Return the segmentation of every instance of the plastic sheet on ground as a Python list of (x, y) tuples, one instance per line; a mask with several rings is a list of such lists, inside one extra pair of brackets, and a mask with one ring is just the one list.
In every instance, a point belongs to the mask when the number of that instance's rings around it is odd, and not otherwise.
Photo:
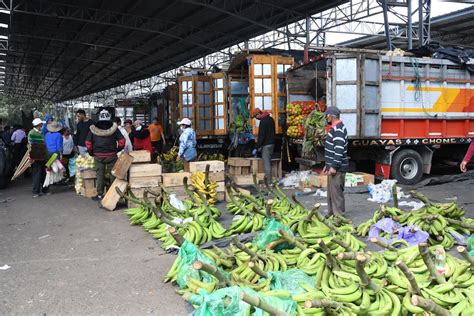
[[(265, 219), (264, 228), (259, 234), (255, 237), (254, 242), (258, 249), (264, 249), (272, 242), (282, 238), (280, 234), (278, 230), (283, 230), (289, 234), (287, 235), (293, 236), (293, 232), (286, 226), (274, 218), (269, 219)], [(289, 243), (283, 243), (274, 248), (275, 252), (284, 249), (290, 248)]]
[[(384, 180), (379, 184), (375, 184), (369, 183), (368, 188), (369, 192), (369, 196), (368, 200), (373, 202), (382, 203), (386, 203), (392, 200), (392, 189), (393, 185), (398, 181), (394, 180)], [(398, 199), (404, 198), (408, 198), (410, 196), (403, 193), (400, 187), (397, 187), (397, 193)]]
[(177, 260), (181, 260), (182, 264), (176, 279), (178, 286), (183, 289), (187, 287), (187, 278), (193, 278), (205, 282), (212, 282), (212, 278), (209, 274), (205, 273), (200, 273), (199, 270), (194, 269), (193, 264), (196, 261), (200, 261), (211, 265), (216, 266), (215, 262), (210, 258), (206, 256), (200, 252), (197, 246), (185, 240), (181, 247), (179, 251)]
[(279, 184), (284, 188), (295, 188), (299, 186), (300, 182), (304, 181), (308, 179), (312, 173), (311, 169), (306, 171), (293, 171), (285, 176), (284, 178), (280, 180)]
[(284, 272), (274, 271), (276, 272), (268, 272), (271, 278), (271, 290), (285, 290), (289, 291), (293, 295), (295, 295), (307, 292), (303, 286), (302, 288), (302, 284), (316, 289), (315, 279), (311, 277), (302, 271), (298, 269), (291, 269)]
[[(416, 245), (420, 243), (428, 241), (429, 235), (427, 232), (420, 230), (413, 231), (414, 225), (404, 226), (394, 221), (390, 218), (383, 218), (373, 225), (372, 225), (368, 234), (368, 239), (375, 238), (382, 240), (390, 244), (391, 243), (399, 240), (403, 240), (412, 245)], [(392, 238), (385, 238), (380, 235), (382, 231), (394, 237)]]
[(185, 211), (186, 209), (185, 205), (183, 203), (177, 196), (175, 193), (171, 193), (173, 194), (170, 194), (169, 199), (170, 204), (176, 209), (180, 210), (181, 211)]
[(401, 201), (397, 204), (400, 206), (407, 206), (412, 208), (412, 210), (417, 210), (423, 207), (424, 207), (425, 204), (423, 202), (419, 201)]
[(256, 297), (258, 297), (274, 307), (289, 314), (293, 314), (296, 310), (296, 303), (290, 299), (287, 299), (262, 295), (251, 289), (234, 286), (233, 287), (221, 288), (208, 295), (194, 295), (191, 300), (194, 304), (200, 302), (200, 306), (190, 315), (197, 316), (243, 316), (250, 315), (259, 316), (268, 315), (258, 308), (255, 308), (255, 312), (251, 314), (251, 306), (243, 301), (241, 299), (241, 293), (244, 292), (249, 295)]
[(474, 234), (472, 235), (466, 240), (467, 248), (471, 256), (474, 256)]

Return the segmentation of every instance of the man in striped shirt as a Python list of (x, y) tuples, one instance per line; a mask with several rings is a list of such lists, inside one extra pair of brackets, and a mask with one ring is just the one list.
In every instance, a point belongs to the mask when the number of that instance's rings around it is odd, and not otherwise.
[(348, 165), (347, 150), (348, 145), (347, 136), (347, 131), (343, 123), (340, 119), (340, 110), (334, 106), (329, 106), (325, 113), (327, 117), (328, 127), (327, 137), (325, 143), (325, 165), (323, 172), (327, 173), (327, 187), (328, 209), (329, 215), (342, 215), (345, 211), (344, 189), (345, 183), (345, 175), (348, 170), (349, 164)]

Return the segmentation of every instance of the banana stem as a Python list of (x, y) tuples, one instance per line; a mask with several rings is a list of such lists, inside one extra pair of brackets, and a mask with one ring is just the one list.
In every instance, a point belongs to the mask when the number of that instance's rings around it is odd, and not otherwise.
[(287, 232), (280, 228), (279, 233), (283, 239), (284, 239), (291, 245), (293, 245), (298, 248), (302, 250), (305, 250), (307, 247), (302, 243), (297, 240), (294, 236), (290, 236)]
[(269, 275), (264, 271), (253, 261), (249, 261), (248, 264), (249, 268), (254, 271), (257, 275), (259, 275), (264, 278), (268, 279), (269, 277)]
[(345, 252), (337, 254), (337, 258), (339, 260), (356, 260), (356, 256), (359, 255), (365, 256), (368, 259), (366, 260), (370, 260), (370, 256), (362, 252)]
[(264, 200), (264, 197), (262, 192), (258, 183), (257, 176), (257, 174), (256, 173), (252, 173), (253, 184), (257, 192), (257, 193), (260, 198), (260, 199)]
[(316, 203), (313, 207), (308, 215), (305, 220), (307, 222), (311, 222), (313, 217), (316, 216), (319, 211), (319, 209), (321, 205), (320, 203)]
[(226, 190), (228, 194), (229, 198), (234, 205), (236, 205), (243, 214), (249, 215), (249, 213), (247, 209), (241, 205), (241, 203), (235, 200), (235, 198), (232, 192), (231, 186), (230, 185), (226, 185)]
[(194, 204), (199, 205), (201, 204), (201, 202), (197, 200), (193, 193), (189, 187), (188, 182), (188, 177), (184, 177), (183, 180), (183, 186), (185, 190), (185, 191), (190, 198), (193, 202)]
[(397, 252), (397, 249), (391, 245), (386, 242), (375, 237), (373, 237), (369, 240), (373, 243), (376, 244), (381, 247), (393, 251)]
[(450, 316), (451, 314), (449, 311), (443, 308), (431, 300), (417, 295), (413, 295), (411, 299), (412, 304), (421, 308), (427, 312), (433, 313), (434, 315), (441, 316)]
[(332, 240), (332, 241), (340, 246), (345, 249), (345, 251), (349, 252), (353, 252), (353, 251), (349, 244), (348, 244), (342, 240), (336, 237), (335, 236)]
[(303, 208), (304, 209), (306, 209), (306, 207), (304, 207), (304, 205), (299, 201), (298, 201), (296, 196), (294, 192), (291, 196), (292, 201), (297, 205)]
[(119, 196), (124, 199), (138, 205), (143, 205), (141, 206), (147, 207), (144, 202), (139, 199), (135, 197), (131, 192), (130, 190), (128, 194), (126, 193), (121, 191), (120, 188), (116, 187), (116, 191)]
[(278, 309), (277, 309), (270, 304), (263, 300), (259, 297), (255, 297), (248, 294), (242, 291), (241, 296), (241, 300), (251, 305), (259, 308), (273, 316), (289, 316), (289, 314)]
[(231, 281), (216, 267), (212, 265), (210, 265), (201, 261), (195, 261), (193, 264), (193, 268), (197, 270), (201, 270), (210, 274), (215, 277), (219, 282), (220, 284), (228, 287), (233, 285)]
[(427, 244), (425, 243), (421, 243), (418, 245), (420, 254), (430, 274), (432, 280), (435, 280), (438, 284), (442, 284), (446, 283), (446, 281), (444, 277), (438, 272), (433, 262), (430, 251)]
[(414, 275), (403, 261), (398, 261), (397, 260), (396, 265), (404, 274), (408, 280), (411, 286), (411, 289), (414, 294), (421, 295), (421, 291), (417, 283)]
[(169, 226), (168, 231), (175, 241), (178, 246), (182, 246), (182, 243), (183, 245), (185, 239), (180, 235), (175, 227), (170, 227)]
[(398, 192), (396, 184), (393, 184), (392, 188), (392, 192), (393, 204), (395, 208), (398, 208)]
[(459, 220), (452, 219), (447, 217), (445, 217), (446, 221), (450, 224), (453, 224), (463, 228), (469, 229), (472, 232), (474, 232), (474, 225), (472, 225), (468, 223), (463, 222)]
[(204, 171), (205, 175), (204, 183), (207, 187), (209, 184), (209, 179), (210, 165), (208, 164), (206, 164), (205, 169), (205, 173)]
[(274, 198), (279, 198), (279, 197), (272, 189), (269, 183), (265, 180), (264, 183), (267, 190)]
[(254, 252), (247, 247), (238, 240), (236, 236), (235, 235), (232, 239), (232, 241), (237, 248), (246, 253), (251, 257), (251, 260), (257, 258), (263, 260), (265, 260), (266, 259), (262, 256)]
[(381, 289), (381, 287), (374, 283), (370, 278), (366, 272), (364, 268), (366, 263), (368, 262), (367, 256), (363, 254), (357, 254), (356, 257), (356, 271), (359, 276), (361, 280), (360, 282), (362, 287), (368, 287), (374, 291), (376, 293), (378, 293)]
[(473, 274), (474, 272), (474, 258), (467, 252), (466, 248), (462, 246), (459, 246), (455, 249), (457, 249), (458, 253), (460, 253), (465, 260), (469, 262), (470, 266), (470, 270)]
[(282, 199), (287, 199), (291, 207), (296, 207), (296, 206), (295, 202), (291, 199), (288, 198), (286, 194), (282, 191), (278, 184), (278, 181), (274, 181), (273, 183), (273, 187), (278, 196)]
[(303, 305), (307, 308), (317, 308), (332, 309), (339, 310), (342, 306), (343, 305), (331, 299), (326, 298), (324, 299), (315, 299), (310, 301), (306, 301)]
[(273, 200), (272, 199), (268, 200), (265, 204), (265, 209), (266, 215), (265, 215), (269, 220), (272, 216), (271, 209), (273, 204)]
[(414, 190), (411, 190), (410, 193), (411, 196), (416, 199), (420, 200), (422, 202), (427, 206), (431, 206), (432, 204), (426, 196)]
[(276, 248), (277, 246), (288, 242), (286, 240), (282, 238), (283, 239), (278, 239), (272, 242), (267, 245), (266, 249), (272, 250)]
[(334, 225), (325, 218), (319, 211), (315, 210), (314, 213), (320, 222), (324, 223), (326, 226), (335, 232), (339, 235), (342, 236), (344, 235), (342, 231), (340, 230)]
[(319, 241), (319, 245), (322, 251), (326, 256), (326, 260), (330, 268), (334, 270), (340, 270), (340, 266), (339, 265), (331, 253), (330, 250), (324, 242), (325, 241), (321, 240)]

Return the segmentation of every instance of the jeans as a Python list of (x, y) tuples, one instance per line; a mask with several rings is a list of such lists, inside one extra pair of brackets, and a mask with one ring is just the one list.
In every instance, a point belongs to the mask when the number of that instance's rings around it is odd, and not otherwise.
[(33, 190), (33, 194), (47, 193), (49, 188), (47, 187), (43, 187), (46, 175), (45, 161), (34, 161), (31, 166), (32, 168), (32, 176)]
[(95, 167), (96, 173), (96, 181), (97, 195), (103, 195), (104, 193), (105, 182), (105, 178), (106, 172), (110, 177), (110, 181), (112, 182), (114, 181), (114, 177), (112, 176), (111, 171), (114, 165), (117, 160), (117, 156), (115, 154), (113, 157), (103, 158), (99, 157), (95, 157), (94, 160)]
[(274, 148), (274, 144), (270, 144), (272, 145), (265, 145), (261, 147), (261, 152), (264, 168), (266, 180), (268, 184), (272, 184), (272, 156)]
[(328, 211), (329, 215), (342, 215), (345, 211), (344, 186), (345, 188), (345, 172), (337, 171), (335, 175), (327, 174), (327, 191), (328, 207)]

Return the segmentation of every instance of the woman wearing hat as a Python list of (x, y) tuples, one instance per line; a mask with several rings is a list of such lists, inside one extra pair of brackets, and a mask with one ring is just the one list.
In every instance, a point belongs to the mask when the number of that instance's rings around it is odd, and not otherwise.
[(50, 155), (57, 154), (59, 159), (62, 159), (63, 143), (63, 138), (61, 133), (60, 132), (63, 128), (59, 122), (55, 121), (51, 121), (47, 124), (46, 128), (47, 132), (45, 136), (45, 138), (46, 146)]
[(177, 159), (178, 161), (183, 159), (187, 162), (191, 161), (196, 158), (197, 154), (196, 149), (196, 135), (195, 131), (191, 127), (192, 123), (190, 119), (184, 117), (178, 124), (181, 130), (181, 134), (179, 138), (179, 149)]

